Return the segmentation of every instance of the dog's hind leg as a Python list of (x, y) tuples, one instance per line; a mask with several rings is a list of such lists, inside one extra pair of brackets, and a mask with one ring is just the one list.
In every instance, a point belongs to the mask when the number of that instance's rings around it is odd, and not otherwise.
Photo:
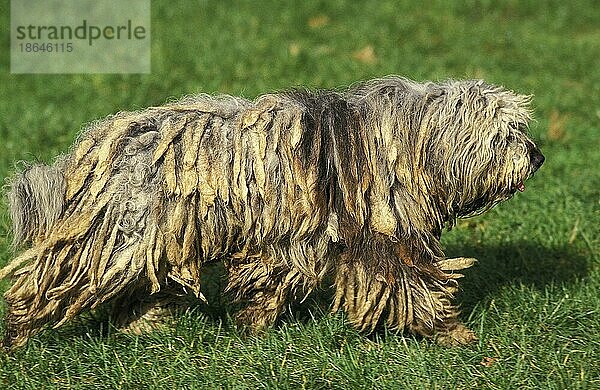
[(191, 294), (186, 294), (181, 285), (164, 287), (158, 292), (151, 294), (147, 289), (143, 290), (137, 289), (128, 294), (124, 294), (112, 302), (111, 322), (122, 332), (138, 335), (152, 331), (172, 324), (174, 320), (174, 315), (189, 308), (195, 298)]

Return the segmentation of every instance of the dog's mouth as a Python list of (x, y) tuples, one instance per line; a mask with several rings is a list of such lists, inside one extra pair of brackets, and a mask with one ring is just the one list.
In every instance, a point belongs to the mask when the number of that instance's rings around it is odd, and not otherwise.
[(534, 169), (516, 183), (512, 189), (513, 193), (517, 191), (517, 190), (520, 192), (524, 192), (526, 188), (525, 185), (525, 181), (535, 176), (535, 175), (537, 168), (534, 168)]
[(507, 189), (507, 193), (511, 196), (518, 192), (524, 192), (526, 188), (525, 185), (525, 180), (527, 180), (527, 176), (526, 178), (521, 179), (517, 182), (513, 182)]

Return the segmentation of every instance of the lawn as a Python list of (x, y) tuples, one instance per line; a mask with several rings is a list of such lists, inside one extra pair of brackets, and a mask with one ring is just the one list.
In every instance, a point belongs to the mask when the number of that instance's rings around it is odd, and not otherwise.
[[(213, 292), (210, 306), (201, 305), (180, 317), (173, 328), (138, 337), (117, 333), (98, 312), (57, 330), (44, 331), (12, 355), (0, 355), (0, 388), (450, 388), (535, 389), (600, 388), (600, 84), (600, 8), (595, 0), (559, 1), (401, 1), (307, 1), (292, 3), (276, 1), (190, 1), (177, 3), (152, 0), (152, 73), (144, 74), (10, 75), (9, 40), (10, 15), (8, 1), (0, 5), (0, 133), (0, 180), (12, 175), (19, 160), (50, 162), (55, 155), (65, 152), (84, 124), (115, 112), (161, 104), (170, 99), (199, 92), (232, 94), (252, 98), (262, 93), (297, 86), (329, 88), (388, 74), (400, 74), (420, 81), (451, 78), (479, 78), (534, 96), (535, 121), (530, 129), (548, 160), (527, 186), (527, 190), (482, 216), (462, 221), (442, 238), (448, 256), (474, 256), (481, 261), (467, 272), (458, 299), (462, 305), (462, 319), (480, 336), (477, 344), (450, 349), (407, 335), (384, 331), (365, 338), (350, 327), (340, 313), (331, 317), (319, 302), (294, 315), (287, 315), (277, 327), (260, 336), (244, 337), (232, 324), (229, 312)], [(4, 201), (0, 207), (0, 265), (11, 259), (9, 214)], [(5, 291), (10, 281), (3, 281), (0, 288)]]

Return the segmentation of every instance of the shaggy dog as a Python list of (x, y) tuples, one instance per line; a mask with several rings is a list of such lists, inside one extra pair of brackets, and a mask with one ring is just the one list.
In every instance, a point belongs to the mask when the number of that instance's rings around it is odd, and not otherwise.
[(69, 152), (51, 165), (30, 165), (10, 182), (9, 200), (16, 246), (24, 250), (0, 272), (2, 278), (14, 273), (15, 283), (5, 295), (7, 304), (5, 348), (19, 347), (46, 324), (57, 327), (84, 311), (110, 303), (122, 326), (139, 327), (141, 319), (150, 322), (169, 306), (171, 297), (190, 292), (199, 297), (203, 267), (212, 262), (223, 261), (227, 270), (227, 292), (242, 306), (238, 320), (259, 329), (273, 323), (286, 305), (303, 299), (325, 280), (333, 281), (334, 294), (333, 311), (343, 308), (353, 326), (370, 333), (379, 325), (411, 331), (450, 345), (474, 341), (475, 335), (459, 322), (457, 307), (451, 302), (461, 275), (453, 272), (470, 266), (474, 259), (446, 259), (439, 242), (443, 228), (452, 226), (456, 218), (475, 215), (512, 196), (545, 160), (528, 135), (529, 98), (477, 80), (418, 83), (394, 76), (361, 83), (343, 91), (294, 91), (264, 95), (253, 101), (227, 96), (197, 96), (137, 112), (123, 112), (87, 127)]

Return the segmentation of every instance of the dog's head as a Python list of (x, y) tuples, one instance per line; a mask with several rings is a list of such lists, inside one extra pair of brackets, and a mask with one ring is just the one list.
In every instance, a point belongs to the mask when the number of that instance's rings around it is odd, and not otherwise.
[(524, 191), (525, 187), (524, 183), (543, 163), (545, 158), (528, 134), (528, 129), (531, 118), (529, 107), (530, 98), (481, 81), (451, 81), (437, 86), (435, 94), (428, 109), (429, 125), (436, 129), (429, 135), (433, 138), (428, 149), (432, 158), (430, 167), (435, 181), (440, 180), (439, 191), (444, 191), (449, 215), (459, 217), (471, 216), (483, 212), (498, 203), (509, 198), (517, 191)]

